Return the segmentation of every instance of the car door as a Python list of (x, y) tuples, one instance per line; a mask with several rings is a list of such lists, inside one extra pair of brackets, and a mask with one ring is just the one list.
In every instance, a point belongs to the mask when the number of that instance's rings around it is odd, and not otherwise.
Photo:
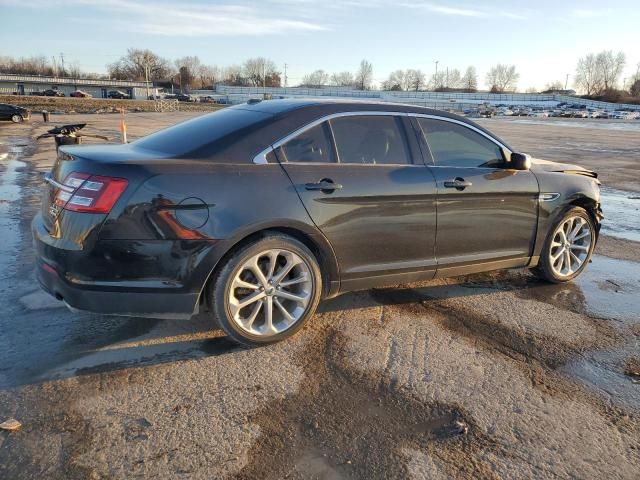
[(431, 163), (430, 168), (436, 180), (438, 194), (437, 201), (437, 224), (436, 253), (438, 264), (438, 277), (502, 267), (523, 266), (527, 264), (532, 253), (536, 231), (539, 187), (533, 172), (509, 169), (506, 156), (509, 152), (494, 139), (480, 130), (463, 122), (445, 118), (430, 117), (415, 117), (416, 121), (427, 145)]
[(406, 127), (412, 128), (408, 118), (402, 114), (333, 114), (329, 120), (316, 122), (275, 145), (277, 158), (288, 175), (313, 221), (331, 243), (339, 263), (341, 282), (344, 289), (366, 288), (375, 285), (392, 284), (405, 278), (433, 278), (436, 265), (434, 252), (436, 219), (435, 202), (436, 189), (434, 178), (422, 161), (414, 133), (407, 135)]
[(5, 105), (0, 105), (0, 120), (6, 120), (10, 119), (12, 115), (13, 109)]

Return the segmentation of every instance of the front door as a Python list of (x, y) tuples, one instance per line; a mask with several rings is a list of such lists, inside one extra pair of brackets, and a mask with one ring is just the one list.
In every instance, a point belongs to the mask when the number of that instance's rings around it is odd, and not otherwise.
[(438, 276), (443, 276), (487, 269), (487, 267), (502, 267), (523, 266), (527, 264), (532, 253), (536, 231), (539, 188), (534, 174), (529, 171), (519, 171), (506, 168), (503, 147), (478, 131), (459, 123), (431, 118), (416, 118), (418, 123), (426, 138), (433, 163), (430, 168), (436, 180), (438, 195), (437, 205), (438, 223), (436, 250), (438, 265)]
[(436, 190), (433, 176), (420, 159), (414, 136), (411, 144), (405, 128), (411, 126), (407, 118), (390, 115), (362, 115), (340, 116), (316, 125), (290, 139), (276, 149), (276, 155), (290, 178), (311, 218), (330, 242), (338, 260), (343, 288), (348, 289), (395, 283), (411, 273), (415, 279), (432, 278), (436, 264), (434, 254), (436, 221), (435, 200)]

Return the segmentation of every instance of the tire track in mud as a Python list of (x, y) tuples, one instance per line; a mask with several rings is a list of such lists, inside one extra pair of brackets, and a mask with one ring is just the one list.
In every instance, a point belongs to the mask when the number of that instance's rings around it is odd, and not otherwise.
[(301, 360), (308, 382), (300, 391), (262, 409), (249, 420), (259, 426), (262, 432), (258, 440), (250, 449), (250, 462), (237, 474), (236, 478), (407, 478), (409, 473), (404, 449), (415, 449), (432, 455), (445, 457), (450, 475), (459, 477), (498, 478), (478, 453), (489, 450), (504, 455), (503, 449), (480, 431), (473, 421), (459, 405), (423, 402), (410, 394), (406, 389), (398, 389), (394, 382), (382, 383), (373, 376), (358, 375), (349, 369), (344, 346), (349, 339), (332, 327), (313, 341)]

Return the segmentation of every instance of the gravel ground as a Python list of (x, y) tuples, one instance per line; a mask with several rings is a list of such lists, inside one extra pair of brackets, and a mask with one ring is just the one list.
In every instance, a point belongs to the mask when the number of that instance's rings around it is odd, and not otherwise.
[[(4, 298), (0, 309), (0, 422), (12, 416), (24, 424), (20, 432), (0, 432), (0, 479), (139, 478), (444, 478), (586, 478), (635, 479), (640, 477), (640, 385), (638, 379), (640, 336), (640, 292), (639, 243), (624, 236), (627, 231), (640, 228), (634, 192), (640, 191), (637, 172), (638, 130), (607, 130), (607, 120), (592, 128), (492, 120), (482, 122), (518, 148), (544, 158), (573, 161), (600, 171), (606, 184), (632, 203), (631, 211), (612, 209), (606, 220), (624, 237), (603, 236), (592, 263), (577, 281), (564, 285), (543, 284), (522, 270), (470, 276), (347, 294), (321, 304), (320, 311), (296, 337), (284, 343), (249, 350), (232, 345), (204, 314), (187, 322), (72, 314), (38, 289), (34, 278), (29, 223), (39, 204), (40, 174), (52, 167), (54, 142), (32, 140), (48, 127), (35, 119), (27, 125), (0, 125), (0, 291)], [(132, 113), (126, 117), (130, 139), (194, 115), (184, 112), (171, 114)], [(53, 116), (53, 123), (90, 122), (86, 132), (105, 134), (117, 142), (119, 117), (106, 115)], [(556, 146), (589, 144), (579, 154)]]

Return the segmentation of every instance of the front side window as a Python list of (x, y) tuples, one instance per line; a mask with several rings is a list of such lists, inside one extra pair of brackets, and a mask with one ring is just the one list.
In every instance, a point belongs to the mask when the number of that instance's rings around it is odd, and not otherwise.
[(333, 147), (330, 138), (329, 126), (324, 122), (305, 131), (288, 141), (280, 147), (279, 152), (283, 161), (288, 162), (321, 163), (328, 163), (335, 162), (335, 156), (333, 152)]
[(399, 118), (388, 115), (360, 115), (340, 117), (330, 120), (340, 163), (361, 164), (410, 164), (411, 160), (403, 133)]
[(467, 167), (500, 167), (504, 162), (502, 150), (498, 145), (484, 136), (469, 128), (458, 124), (442, 120), (418, 118), (418, 122), (425, 136), (436, 166)]

